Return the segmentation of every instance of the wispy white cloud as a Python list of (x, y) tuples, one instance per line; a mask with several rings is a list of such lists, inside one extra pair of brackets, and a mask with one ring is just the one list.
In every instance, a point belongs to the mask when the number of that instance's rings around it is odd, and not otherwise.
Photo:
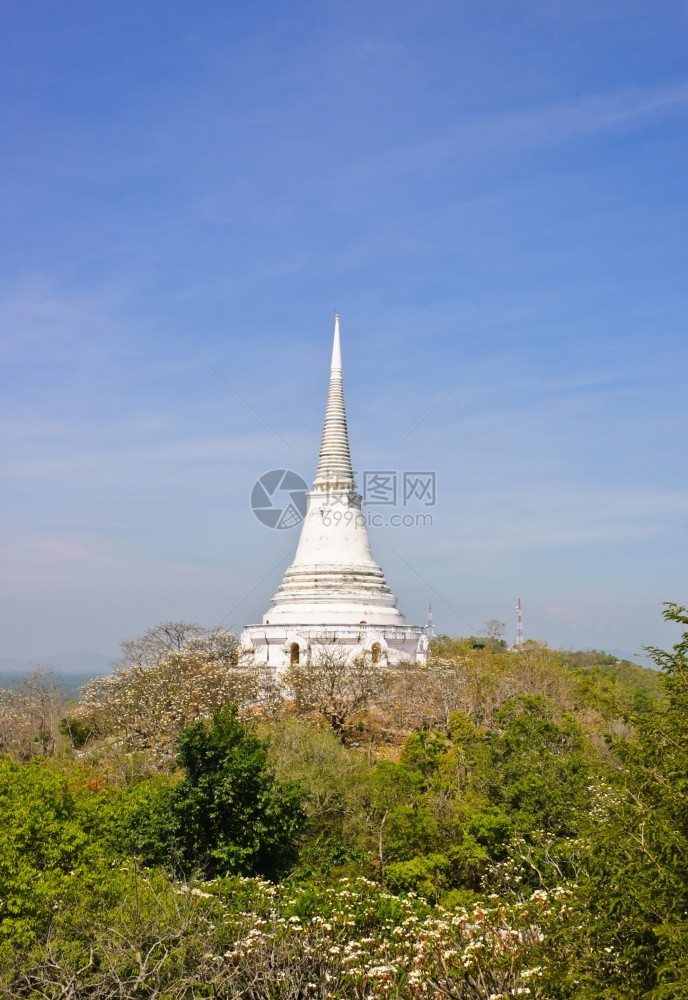
[(409, 173), (431, 173), (450, 162), (472, 164), (492, 153), (516, 155), (545, 146), (552, 146), (580, 136), (595, 134), (624, 124), (631, 128), (641, 128), (659, 115), (681, 112), (688, 102), (688, 83), (682, 82), (673, 85), (656, 87), (630, 87), (594, 95), (573, 102), (525, 107), (505, 112), (484, 113), (478, 117), (468, 115), (446, 127), (439, 134), (416, 134), (411, 142), (399, 141), (395, 147), (386, 149), (384, 155), (354, 162), (348, 159), (346, 172), (334, 172), (319, 182), (343, 194), (386, 175)]

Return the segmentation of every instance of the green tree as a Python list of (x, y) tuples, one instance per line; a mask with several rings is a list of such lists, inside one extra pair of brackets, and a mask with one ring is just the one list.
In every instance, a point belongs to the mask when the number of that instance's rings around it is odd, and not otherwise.
[(688, 845), (688, 610), (675, 604), (667, 604), (663, 618), (682, 627), (682, 637), (670, 652), (649, 647), (650, 654), (663, 671), (666, 697), (656, 712), (636, 717), (634, 738), (610, 741), (620, 764), (597, 788), (584, 840), (587, 847), (583, 875), (578, 879), (571, 903), (576, 934), (552, 932), (554, 953), (548, 967), (548, 984), (558, 997), (580, 1000), (647, 998), (654, 1000), (684, 1000), (688, 995), (688, 879), (685, 874)]
[(40, 758), (20, 766), (6, 757), (0, 759), (0, 938), (24, 945), (30, 943), (43, 929), (66, 898), (73, 897), (73, 885), (78, 884), (87, 896), (100, 897), (113, 886), (113, 867), (133, 863), (136, 846), (135, 826), (138, 817), (148, 817), (164, 783), (159, 779), (124, 789), (107, 787), (102, 778), (79, 766), (66, 772)]
[(579, 725), (571, 715), (564, 715), (560, 722), (555, 720), (552, 706), (542, 696), (511, 698), (497, 714), (498, 729), (489, 741), (489, 748), (487, 785), (490, 802), (506, 810), (517, 829), (525, 833), (537, 830), (547, 831), (557, 836), (571, 836), (579, 830), (578, 815), (588, 804), (588, 786), (591, 776), (591, 755), (587, 748)]
[(298, 868), (295, 877), (302, 878), (316, 873), (326, 877), (333, 873), (340, 877), (352, 874), (369, 874), (368, 849), (370, 840), (365, 808), (372, 766), (365, 755), (346, 746), (329, 727), (319, 728), (299, 719), (286, 719), (270, 728), (269, 758), (279, 781), (297, 781), (306, 791), (305, 807), (309, 816), (307, 832), (301, 843)]
[(237, 706), (228, 705), (209, 719), (200, 719), (183, 729), (178, 742), (178, 761), (185, 773), (183, 778), (159, 803), (157, 820), (160, 833), (157, 846), (149, 839), (150, 861), (163, 862), (173, 857), (186, 873), (198, 868), (209, 877), (230, 874), (257, 874), (272, 878), (284, 873), (295, 860), (298, 835), (305, 825), (304, 792), (296, 782), (278, 782), (268, 762), (267, 743), (239, 723)]

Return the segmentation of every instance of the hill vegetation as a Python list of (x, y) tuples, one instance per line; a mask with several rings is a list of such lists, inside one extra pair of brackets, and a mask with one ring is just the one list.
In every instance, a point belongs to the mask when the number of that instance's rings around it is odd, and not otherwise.
[(671, 651), (650, 650), (661, 673), (594, 652), (566, 653), (533, 642), (514, 653), (495, 640), (438, 638), (429, 665), (381, 670), (364, 660), (352, 666), (330, 649), (291, 670), (282, 689), (238, 659), (235, 637), (169, 622), (123, 645), (123, 658), (112, 675), (87, 683), (78, 702), (62, 699), (57, 678), (42, 670), (0, 697), (0, 995), (9, 998), (235, 998), (359, 998), (613, 1000), (688, 997), (687, 801), (688, 613), (668, 604), (664, 618), (681, 626), (682, 638)]

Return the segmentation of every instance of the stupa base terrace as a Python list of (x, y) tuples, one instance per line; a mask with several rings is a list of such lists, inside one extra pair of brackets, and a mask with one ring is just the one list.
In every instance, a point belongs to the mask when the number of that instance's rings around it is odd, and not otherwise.
[(297, 624), (277, 623), (249, 625), (244, 628), (241, 638), (240, 659), (250, 660), (254, 665), (270, 668), (278, 677), (290, 665), (306, 662), (318, 657), (335, 656), (349, 662), (360, 656), (366, 656), (381, 666), (394, 666), (404, 662), (425, 663), (427, 659), (428, 641), (425, 628), (420, 626), (369, 625), (365, 623), (350, 625), (340, 623), (326, 624)]

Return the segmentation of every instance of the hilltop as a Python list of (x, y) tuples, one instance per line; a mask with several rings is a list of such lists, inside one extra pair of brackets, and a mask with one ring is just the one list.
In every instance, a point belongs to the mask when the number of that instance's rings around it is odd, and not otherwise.
[(684, 935), (666, 931), (688, 904), (688, 888), (678, 859), (685, 855), (683, 801), (675, 776), (684, 774), (688, 615), (671, 605), (666, 614), (687, 626), (683, 641), (672, 653), (653, 652), (662, 673), (594, 651), (559, 651), (531, 642), (516, 652), (495, 641), (441, 637), (434, 642), (430, 663), (381, 670), (367, 659), (350, 662), (331, 654), (292, 666), (281, 686), (238, 662), (236, 637), (189, 626), (170, 644), (159, 629), (126, 644), (112, 674), (87, 682), (80, 701), (64, 702), (54, 676), (39, 672), (0, 696), (0, 802), (4, 821), (0, 835), (0, 981), (8, 998), (65, 993), (73, 997), (162, 995), (267, 998), (379, 996), (431, 1000), (440, 982), (445, 996), (485, 1000), (498, 995), (600, 1000), (643, 995), (657, 984), (657, 969), (672, 968), (670, 982), (683, 982)]

